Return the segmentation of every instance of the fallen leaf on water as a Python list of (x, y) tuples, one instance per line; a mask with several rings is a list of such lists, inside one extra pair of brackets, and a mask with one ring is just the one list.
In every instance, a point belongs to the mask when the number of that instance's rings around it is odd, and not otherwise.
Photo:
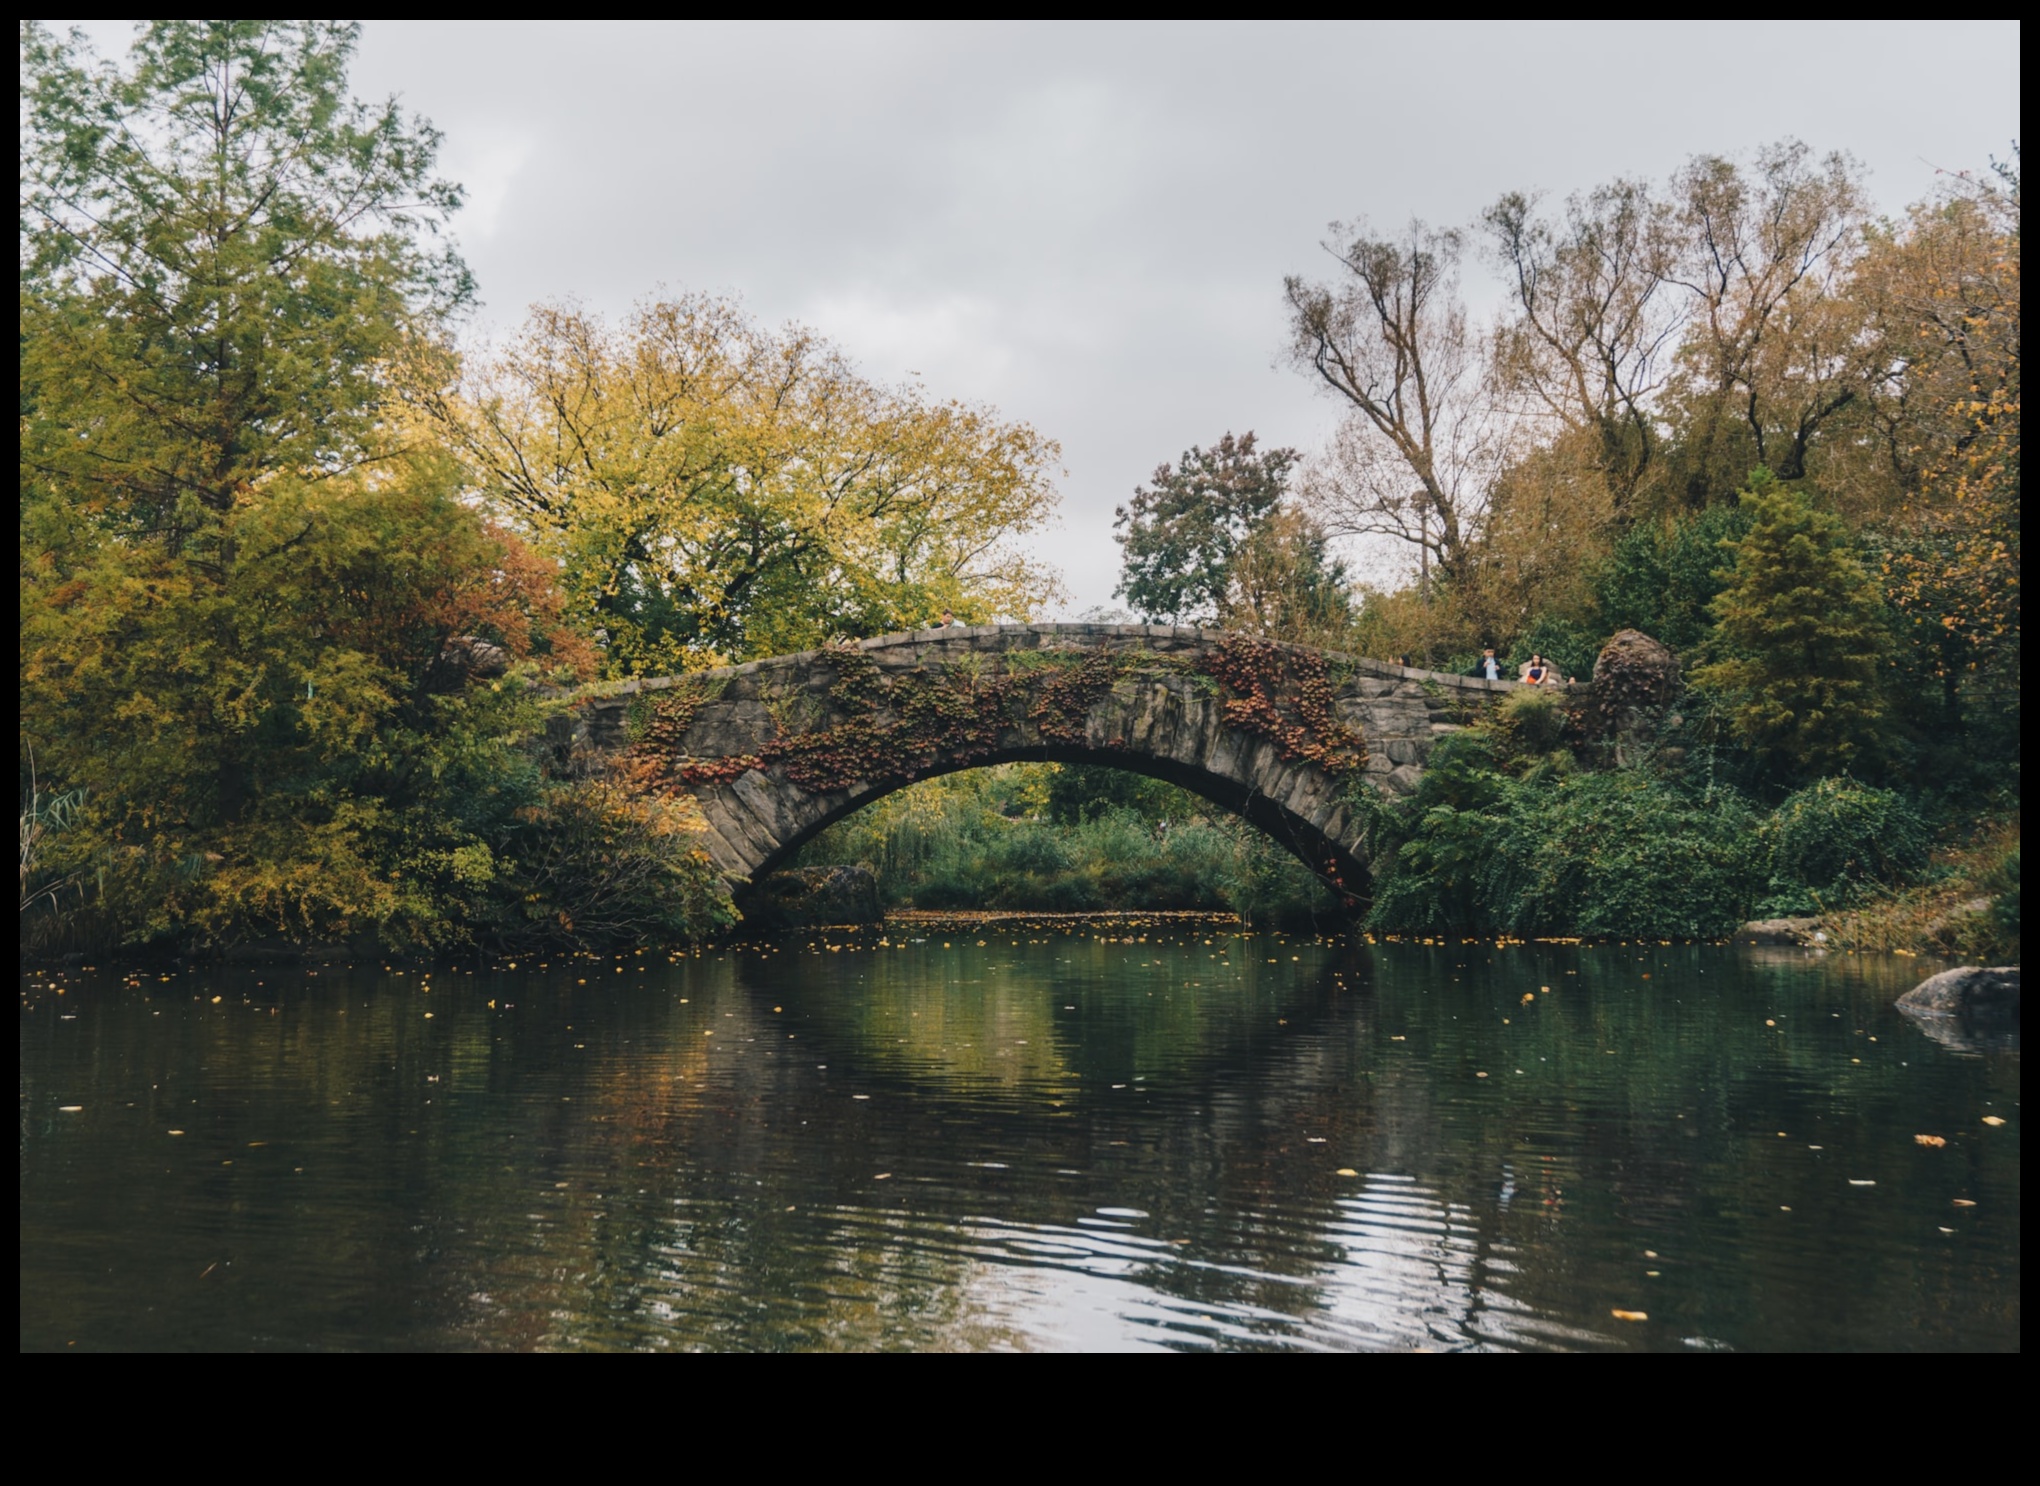
[(1481, 1071), (1480, 1072), (1476, 1072), (1475, 1077), (1483, 1080), (1489, 1076), (1487, 1072)]
[(1643, 1322), (1649, 1319), (1647, 1312), (1621, 1309), (1613, 1309), (1610, 1314), (1616, 1319), (1629, 1322)]
[(2006, 1122), (2002, 1117), (1992, 1116), (1983, 1116), (1981, 1122), (1991, 1126), (2003, 1126)]
[(1960, 1207), (1973, 1207), (1977, 1205), (1974, 1200), (1962, 1199), (1953, 1199), (1953, 1205)]
[(1521, 1004), (1530, 1004), (1534, 1002), (1535, 996), (1533, 993), (1525, 993), (1521, 998)]
[(892, 1172), (874, 1174), (874, 1180), (886, 1180), (891, 1178)]
[(1853, 1187), (1871, 1187), (1877, 1185), (1875, 1179), (1849, 1179), (1849, 1184)]
[(59, 1112), (82, 1112), (83, 1105), (67, 1105), (59, 1107)]
[(1389, 1040), (1399, 1042), (1406, 1041), (1406, 1037), (1402, 1035), (1391, 1035)]
[(1928, 1134), (1915, 1134), (1914, 1139), (1916, 1144), (1925, 1147), (1940, 1148), (1947, 1146), (1947, 1141), (1944, 1137)]
[(1766, 1019), (1765, 1024), (1768, 1027), (1775, 1027), (1777, 1022), (1773, 1019)]
[(186, 1132), (181, 1129), (172, 1129), (167, 1132), (169, 1136), (183, 1136)]
[(1339, 1168), (1335, 1174), (1342, 1177), (1357, 1177), (1359, 1174), (1356, 1169), (1348, 1167), (1349, 1168)]

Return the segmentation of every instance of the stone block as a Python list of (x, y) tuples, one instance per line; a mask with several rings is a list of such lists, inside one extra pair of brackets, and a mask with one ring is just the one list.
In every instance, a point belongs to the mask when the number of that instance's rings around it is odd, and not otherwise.
[(1430, 748), (1429, 739), (1393, 738), (1385, 741), (1381, 746), (1381, 750), (1395, 765), (1421, 765), (1427, 759)]
[(1422, 772), (1417, 766), (1405, 764), (1397, 766), (1383, 779), (1386, 787), (1398, 795), (1407, 796), (1415, 793), (1421, 782)]

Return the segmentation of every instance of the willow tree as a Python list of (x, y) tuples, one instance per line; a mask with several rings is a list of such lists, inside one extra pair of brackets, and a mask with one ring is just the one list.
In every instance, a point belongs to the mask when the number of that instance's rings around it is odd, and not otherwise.
[(428, 398), (429, 413), (486, 501), (559, 562), (577, 614), (601, 638), (611, 674), (659, 674), (925, 624), (946, 608), (967, 619), (1023, 618), (1057, 591), (1054, 576), (1016, 545), (1052, 517), (1057, 446), (1028, 427), (966, 403), (930, 401), (917, 387), (883, 388), (861, 376), (837, 348), (801, 326), (766, 329), (726, 299), (695, 296), (644, 301), (617, 325), (574, 306), (541, 305), (497, 352), (470, 357), (464, 380)]

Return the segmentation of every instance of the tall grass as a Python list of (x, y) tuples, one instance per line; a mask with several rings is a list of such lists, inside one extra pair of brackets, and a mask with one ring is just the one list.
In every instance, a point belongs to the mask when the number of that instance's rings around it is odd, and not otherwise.
[(874, 868), (889, 907), (1055, 911), (1194, 910), (1235, 912), (1251, 922), (1331, 923), (1337, 911), (1333, 897), (1310, 871), (1256, 829), (1185, 792), (1148, 782), (1130, 803), (1115, 802), (1059, 821), (1049, 811), (1051, 795), (1065, 796), (1051, 764), (995, 767), (917, 783), (838, 823), (803, 849), (800, 863), (811, 866), (864, 863)]

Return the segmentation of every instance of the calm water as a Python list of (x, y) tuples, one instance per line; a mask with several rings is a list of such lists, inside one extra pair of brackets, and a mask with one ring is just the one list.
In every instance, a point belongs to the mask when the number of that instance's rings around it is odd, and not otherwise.
[(21, 1344), (28, 1349), (792, 1349), (796, 1348), (1569, 1349), (2017, 1348), (2019, 1341), (2019, 1052), (1937, 1043), (1889, 1009), (1916, 963), (1695, 947), (1331, 946), (1170, 926), (838, 936), (831, 942), (425, 975), (376, 969), (26, 976), (21, 1007)]

